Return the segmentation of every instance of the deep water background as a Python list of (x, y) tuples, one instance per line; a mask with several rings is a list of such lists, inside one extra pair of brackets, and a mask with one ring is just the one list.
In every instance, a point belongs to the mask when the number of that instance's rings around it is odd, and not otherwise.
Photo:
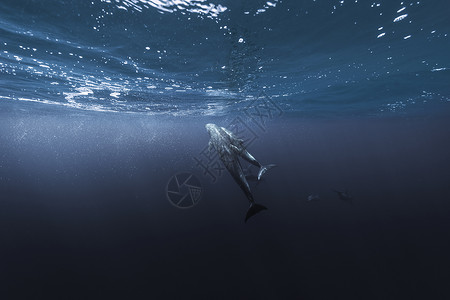
[[(141, 0), (59, 1), (3, 0), (0, 5), (0, 299), (182, 299), (449, 299), (450, 237), (450, 105), (449, 9), (447, 1), (256, 1), (153, 1)], [(237, 118), (250, 128), (243, 137), (257, 137), (248, 149), (262, 164), (277, 163), (259, 183), (249, 181), (256, 201), (269, 208), (243, 223), (249, 202), (227, 172), (213, 182), (194, 162), (208, 142), (206, 122), (228, 127)], [(196, 174), (204, 188), (200, 203), (189, 209), (177, 209), (166, 198), (166, 187), (170, 178), (181, 171)], [(352, 204), (339, 199), (334, 191), (348, 189), (354, 198)], [(308, 195), (320, 195), (320, 201), (307, 201)], [(252, 117), (263, 118), (264, 126), (260, 128)]]
[[(348, 298), (389, 299), (430, 297), (443, 300), (448, 295), (449, 205), (450, 156), (448, 119), (414, 120), (393, 118), (314, 120), (285, 119), (273, 122), (249, 150), (261, 161), (279, 164), (257, 185), (251, 181), (255, 199), (270, 208), (243, 223), (248, 204), (242, 192), (229, 175), (225, 173), (215, 184), (191, 161), (209, 140), (203, 123), (218, 119), (153, 119), (141, 116), (122, 116), (100, 113), (77, 114), (64, 110), (64, 117), (35, 112), (30, 115), (11, 113), (1, 118), (0, 148), (2, 165), (0, 210), (2, 245), (2, 293), (13, 299), (54, 297), (68, 299), (91, 298), (259, 298)], [(202, 181), (204, 195), (195, 207), (185, 210), (174, 208), (166, 198), (165, 187), (171, 176), (180, 171), (193, 172)], [(331, 189), (346, 189), (354, 196), (353, 205), (339, 200)], [(308, 203), (307, 198), (311, 193), (320, 195), (321, 200)]]

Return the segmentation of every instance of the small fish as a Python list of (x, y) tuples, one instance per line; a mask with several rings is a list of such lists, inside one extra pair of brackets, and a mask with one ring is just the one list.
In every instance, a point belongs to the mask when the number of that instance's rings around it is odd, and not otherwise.
[(314, 201), (318, 201), (320, 200), (320, 196), (316, 194), (312, 194), (308, 196), (307, 201), (309, 202)]
[(353, 198), (349, 193), (347, 189), (343, 191), (334, 190), (334, 192), (336, 192), (339, 198), (340, 199), (347, 202), (352, 203), (353, 203)]

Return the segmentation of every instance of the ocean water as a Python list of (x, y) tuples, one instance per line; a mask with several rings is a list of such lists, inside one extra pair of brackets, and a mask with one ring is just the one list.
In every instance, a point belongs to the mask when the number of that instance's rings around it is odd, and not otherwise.
[[(417, 1), (311, 0), (291, 1), (135, 0), (52, 1), (4, 0), (0, 1), (0, 267), (0, 294), (2, 299), (192, 299), (449, 299), (450, 237), (450, 24), (448, 3), (442, 0)], [(208, 146), (207, 122), (228, 128), (244, 140), (248, 150), (263, 164), (278, 164), (259, 181), (254, 180), (257, 170), (243, 163), (255, 200), (268, 208), (244, 223), (248, 200)], [(348, 191), (352, 201), (341, 200), (335, 191)], [(191, 176), (191, 187), (179, 184)]]

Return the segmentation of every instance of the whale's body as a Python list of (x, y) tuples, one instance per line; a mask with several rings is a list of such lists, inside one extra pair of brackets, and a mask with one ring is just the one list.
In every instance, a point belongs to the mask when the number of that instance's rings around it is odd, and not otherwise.
[(248, 183), (239, 160), (239, 157), (260, 168), (258, 175), (258, 181), (264, 173), (269, 169), (276, 165), (271, 165), (263, 166), (245, 149), (243, 140), (238, 138), (231, 132), (225, 128), (212, 124), (206, 124), (206, 128), (210, 136), (209, 147), (216, 150), (220, 159), (233, 178), (243, 191), (250, 203), (250, 207), (247, 213), (245, 221), (259, 211), (266, 209), (263, 205), (257, 204), (255, 202)]

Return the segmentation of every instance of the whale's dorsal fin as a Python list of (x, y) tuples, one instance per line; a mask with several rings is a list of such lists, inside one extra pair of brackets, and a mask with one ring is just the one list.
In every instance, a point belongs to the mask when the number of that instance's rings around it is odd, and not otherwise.
[(238, 144), (241, 146), (243, 146), (244, 142), (244, 140), (239, 138), (235, 138), (235, 140), (237, 143)]
[(238, 154), (242, 152), (242, 149), (240, 149), (236, 146), (232, 144), (230, 146), (236, 154), (237, 152)]

